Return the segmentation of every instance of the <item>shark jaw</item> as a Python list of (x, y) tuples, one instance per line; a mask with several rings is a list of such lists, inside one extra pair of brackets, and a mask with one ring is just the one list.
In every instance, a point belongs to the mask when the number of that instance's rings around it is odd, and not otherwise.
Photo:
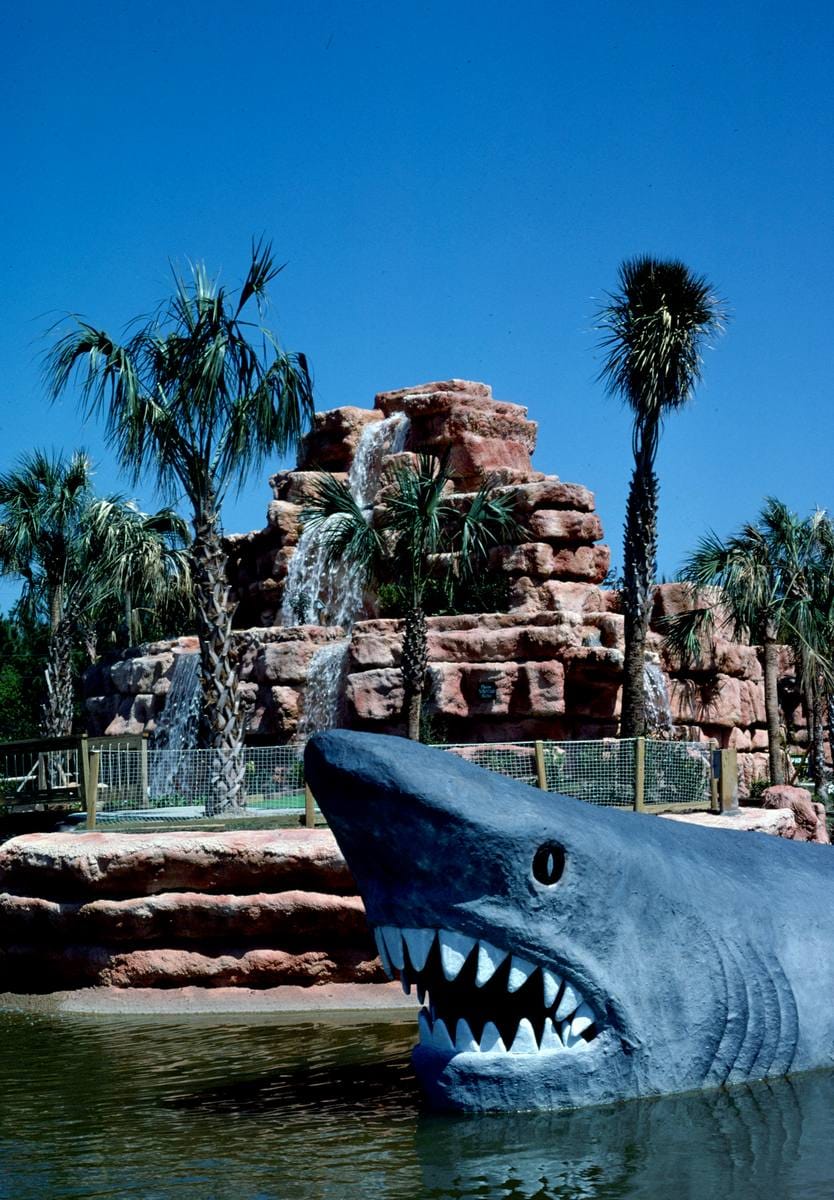
[(398, 976), (407, 995), (415, 985), (421, 1007), (419, 1015), (419, 1042), (422, 1049), (448, 1059), (463, 1054), (498, 1056), (574, 1055), (588, 1051), (600, 1032), (601, 1023), (576, 984), (547, 967), (482, 940), (455, 931), (426, 928), (400, 928), (389, 925), (374, 928), (378, 951), (386, 972), (393, 978)]

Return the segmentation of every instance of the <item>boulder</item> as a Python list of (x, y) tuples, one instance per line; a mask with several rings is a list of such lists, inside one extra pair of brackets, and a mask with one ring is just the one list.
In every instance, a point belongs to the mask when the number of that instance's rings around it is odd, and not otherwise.
[(400, 716), (403, 706), (404, 696), (401, 672), (395, 668), (385, 668), (347, 674), (346, 697), (349, 708), (360, 721), (387, 721)]
[(513, 706), (518, 715), (528, 715), (534, 718), (560, 715), (565, 713), (564, 669), (561, 663), (555, 662), (523, 663), (519, 666), (516, 691), (513, 701)]
[(350, 894), (355, 890), (350, 874), (329, 830), (281, 830), (238, 833), (179, 833), (125, 834), (92, 832), (84, 834), (27, 834), (12, 839), (0, 847), (0, 891), (58, 899), (152, 895), (172, 891), (195, 891), (225, 894), (239, 890), (248, 895), (255, 890), (279, 891), (300, 889), (324, 893)]
[(231, 948), (212, 954), (202, 950), (170, 947), (121, 950), (96, 945), (55, 946), (7, 944), (0, 948), (0, 975), (16, 991), (49, 991), (86, 986), (127, 988), (236, 987), (263, 988), (287, 985), (313, 986), (336, 982), (382, 982), (385, 978), (379, 961), (370, 950), (350, 949), (335, 951), (314, 948), (300, 953), (272, 948)]
[[(300, 510), (317, 495), (323, 476), (330, 473), (317, 470), (284, 470), (270, 477), (269, 484), (272, 489), (275, 500), (279, 500), (296, 505)], [(343, 483), (347, 480), (347, 471), (333, 471), (332, 473)]]
[(315, 413), (313, 420), (313, 428), (302, 440), (299, 450), (297, 464), (299, 471), (322, 468), (334, 471), (348, 471), (361, 436), (367, 426), (382, 419), (380, 412), (353, 406), (343, 406), (331, 410)]
[(498, 547), (492, 551), (490, 561), (494, 568), (507, 572), (540, 579), (549, 579), (554, 577), (558, 580), (600, 583), (605, 578), (610, 564), (610, 551), (608, 546), (600, 545), (558, 549), (545, 542), (522, 543), (514, 547)]
[(793, 814), (795, 825), (793, 832), (782, 835), (797, 841), (804, 841), (827, 845), (830, 841), (827, 829), (825, 808), (823, 804), (813, 801), (806, 789), (787, 785), (773, 785), (764, 790), (761, 797), (762, 809), (787, 809)]
[(527, 523), (530, 533), (537, 539), (559, 543), (592, 543), (600, 540), (603, 535), (601, 522), (596, 513), (550, 509), (541, 509), (532, 513)]
[(232, 931), (237, 942), (265, 941), (285, 947), (303, 944), (332, 948), (347, 944), (372, 947), (360, 897), (290, 890), (277, 893), (257, 893), (244, 895), (176, 892), (122, 899), (98, 898), (82, 902), (57, 900), (0, 893), (0, 914), (5, 940), (23, 944), (41, 938), (79, 944), (115, 945), (129, 943), (229, 942)]
[(595, 506), (594, 493), (582, 485), (562, 482), (555, 476), (546, 476), (543, 480), (520, 484), (511, 487), (499, 488), (499, 492), (511, 492), (516, 498), (516, 514), (521, 519), (528, 518), (536, 509), (565, 509), (588, 513), (593, 513)]
[(114, 664), (111, 670), (112, 683), (116, 690), (123, 694), (150, 693), (154, 684), (159, 678), (172, 670), (174, 662), (174, 654), (170, 651), (162, 653), (143, 655), (125, 659)]

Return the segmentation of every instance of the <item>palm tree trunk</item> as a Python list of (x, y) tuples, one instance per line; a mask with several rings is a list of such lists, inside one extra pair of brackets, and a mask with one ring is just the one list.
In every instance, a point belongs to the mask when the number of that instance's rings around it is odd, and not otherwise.
[(44, 735), (49, 737), (66, 736), (72, 733), (74, 703), (71, 659), (72, 641), (69, 623), (60, 619), (55, 628), (51, 631), (47, 651), (47, 662), (44, 673), (46, 692), (41, 724)]
[(204, 698), (200, 741), (212, 751), (207, 808), (209, 814), (232, 811), (242, 808), (245, 804), (243, 743), (244, 733), (244, 716), (239, 696), (237, 674), (232, 655), (232, 620), (236, 606), (232, 601), (226, 574), (226, 558), (221, 545), (218, 516), (211, 506), (195, 518), (195, 539), (191, 549), (193, 563)]
[(820, 683), (818, 679), (812, 678), (809, 682), (808, 690), (809, 766), (809, 775), (814, 784), (816, 793), (823, 794), (825, 782), (824, 730)]
[(621, 722), (621, 736), (629, 738), (646, 735), (644, 670), (646, 640), (654, 593), (657, 534), (658, 483), (656, 475), (641, 453), (636, 459), (628, 496), (624, 542), (624, 576), (623, 597), (625, 646)]
[(768, 630), (763, 640), (763, 663), (765, 698), (765, 709), (768, 738), (768, 747), (770, 780), (772, 784), (784, 784), (785, 780), (784, 762), (782, 753), (778, 691), (778, 674), (779, 648), (774, 636)]
[(424, 683), (428, 662), (427, 637), (427, 628), (424, 610), (419, 605), (409, 609), (406, 614), (402, 648), (402, 663), (401, 667), (404, 689), (404, 715), (408, 737), (412, 740), (419, 741), (420, 735), (420, 722)]

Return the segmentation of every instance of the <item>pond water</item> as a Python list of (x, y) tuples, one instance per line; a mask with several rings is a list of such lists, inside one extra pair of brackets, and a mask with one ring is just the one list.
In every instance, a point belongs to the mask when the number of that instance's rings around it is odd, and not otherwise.
[(834, 1193), (834, 1075), (822, 1072), (768, 1085), (563, 1114), (452, 1117), (422, 1114), (407, 1058), (414, 1031), (412, 1018), (390, 1022), (346, 1017), (301, 1023), (277, 1017), (163, 1019), (155, 1018), (53, 1017), (0, 1013), (0, 1197), (7, 1200), (61, 1200), (72, 1197), (202, 1200), (318, 1200), (454, 1198), (531, 1200), (638, 1197), (642, 1200), (764, 1200), (829, 1200)]

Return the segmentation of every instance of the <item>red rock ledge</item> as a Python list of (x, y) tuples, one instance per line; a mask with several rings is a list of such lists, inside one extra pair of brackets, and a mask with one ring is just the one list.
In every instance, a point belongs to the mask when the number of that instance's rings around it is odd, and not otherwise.
[(384, 977), (352, 878), (329, 831), (280, 830), (242, 833), (32, 834), (13, 839), (0, 847), (0, 979), (8, 992), (41, 992), (92, 986), (127, 988), (232, 987), (259, 988), (384, 982)]

